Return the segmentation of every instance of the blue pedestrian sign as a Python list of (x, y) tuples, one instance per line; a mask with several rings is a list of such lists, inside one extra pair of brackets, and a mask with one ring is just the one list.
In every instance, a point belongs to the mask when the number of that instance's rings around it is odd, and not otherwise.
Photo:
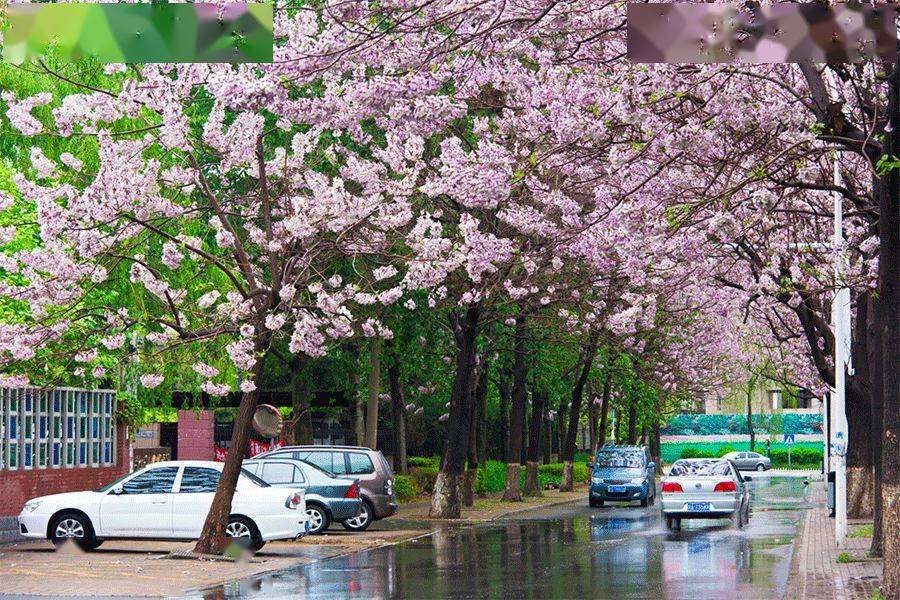
[(793, 445), (795, 442), (795, 434), (793, 433), (785, 433), (783, 437), (783, 443), (784, 443), (788, 445)]

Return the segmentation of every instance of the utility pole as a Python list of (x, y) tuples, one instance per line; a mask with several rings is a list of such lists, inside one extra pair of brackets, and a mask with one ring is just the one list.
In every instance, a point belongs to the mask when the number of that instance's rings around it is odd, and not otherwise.
[[(834, 392), (831, 404), (830, 450), (831, 456), (830, 463), (835, 472), (835, 534), (838, 547), (842, 547), (846, 544), (847, 528), (847, 511), (846, 456), (848, 441), (847, 433), (848, 429), (845, 405), (846, 383), (845, 379), (849, 365), (850, 329), (850, 289), (843, 285), (844, 242), (842, 231), (842, 194), (836, 190), (833, 195), (834, 199), (834, 226), (833, 241), (835, 252), (834, 274), (835, 278), (835, 289), (832, 307), (832, 318), (834, 341), (834, 369), (835, 381)], [(834, 182), (835, 187), (843, 186), (840, 171), (840, 151), (835, 155)]]

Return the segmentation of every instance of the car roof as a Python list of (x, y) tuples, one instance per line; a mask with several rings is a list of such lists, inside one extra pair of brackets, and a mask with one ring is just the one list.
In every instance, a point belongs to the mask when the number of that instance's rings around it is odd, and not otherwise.
[(168, 461), (161, 461), (148, 464), (146, 467), (175, 466), (192, 466), (218, 468), (220, 471), (224, 464), (225, 463), (214, 461), (192, 460), (172, 460)]
[(377, 450), (372, 450), (371, 448), (359, 446), (333, 445), (287, 445), (267, 451), (269, 453), (286, 450), (352, 450), (370, 452), (377, 452)]
[(676, 460), (676, 462), (696, 462), (707, 461), (720, 462), (725, 460), (723, 456), (718, 458), (681, 458)]

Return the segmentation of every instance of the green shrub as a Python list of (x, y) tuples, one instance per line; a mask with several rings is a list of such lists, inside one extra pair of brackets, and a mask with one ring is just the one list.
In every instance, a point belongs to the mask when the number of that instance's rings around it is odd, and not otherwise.
[[(539, 467), (539, 477), (553, 483), (558, 485), (561, 481), (564, 467), (563, 463), (550, 463)], [(577, 483), (586, 482), (590, 476), (590, 472), (586, 464), (575, 462), (573, 465), (573, 482)]]
[[(822, 451), (811, 448), (799, 447), (791, 450), (790, 461), (792, 465), (802, 465), (811, 466), (818, 465), (822, 458)], [(787, 466), (788, 462), (788, 449), (779, 448), (771, 450), (770, 457), (772, 461), (773, 465)]]
[(410, 468), (410, 476), (414, 481), (416, 486), (423, 493), (429, 494), (433, 491), (437, 476), (437, 470), (432, 471), (430, 468)]
[(397, 501), (401, 503), (408, 502), (422, 495), (422, 491), (419, 487), (414, 477), (407, 475), (396, 475), (395, 478), (394, 488), (397, 496)]
[(735, 449), (735, 448), (729, 445), (725, 445), (721, 447), (717, 450), (718, 457), (722, 457), (726, 454), (737, 451)]
[(440, 463), (440, 457), (419, 457), (416, 456), (407, 458), (407, 465), (411, 468), (415, 467), (433, 470), (435, 472), (439, 471)]
[(490, 460), (487, 463), (480, 465), (476, 474), (475, 493), (481, 493), (502, 492), (505, 488), (506, 470), (507, 468), (506, 463)]
[(704, 449), (700, 449), (692, 447), (687, 447), (682, 450), (680, 454), (679, 458), (683, 459), (698, 458), (715, 458), (716, 454), (708, 450)]

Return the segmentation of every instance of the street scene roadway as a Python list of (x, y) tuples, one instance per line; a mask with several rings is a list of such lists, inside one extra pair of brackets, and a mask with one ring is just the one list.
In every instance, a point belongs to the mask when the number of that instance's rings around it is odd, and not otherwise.
[(400, 544), (355, 553), (220, 586), (186, 596), (190, 598), (265, 598), (276, 597), (332, 598), (345, 597), (370, 598), (475, 598), (498, 597), (523, 598), (781, 598), (785, 594), (798, 524), (808, 506), (809, 483), (805, 477), (762, 477), (750, 481), (752, 504), (749, 525), (738, 531), (727, 520), (686, 521), (678, 533), (666, 530), (658, 508), (611, 504), (601, 509), (589, 508), (586, 501), (527, 512), (490, 524), (462, 527), (449, 527)]

